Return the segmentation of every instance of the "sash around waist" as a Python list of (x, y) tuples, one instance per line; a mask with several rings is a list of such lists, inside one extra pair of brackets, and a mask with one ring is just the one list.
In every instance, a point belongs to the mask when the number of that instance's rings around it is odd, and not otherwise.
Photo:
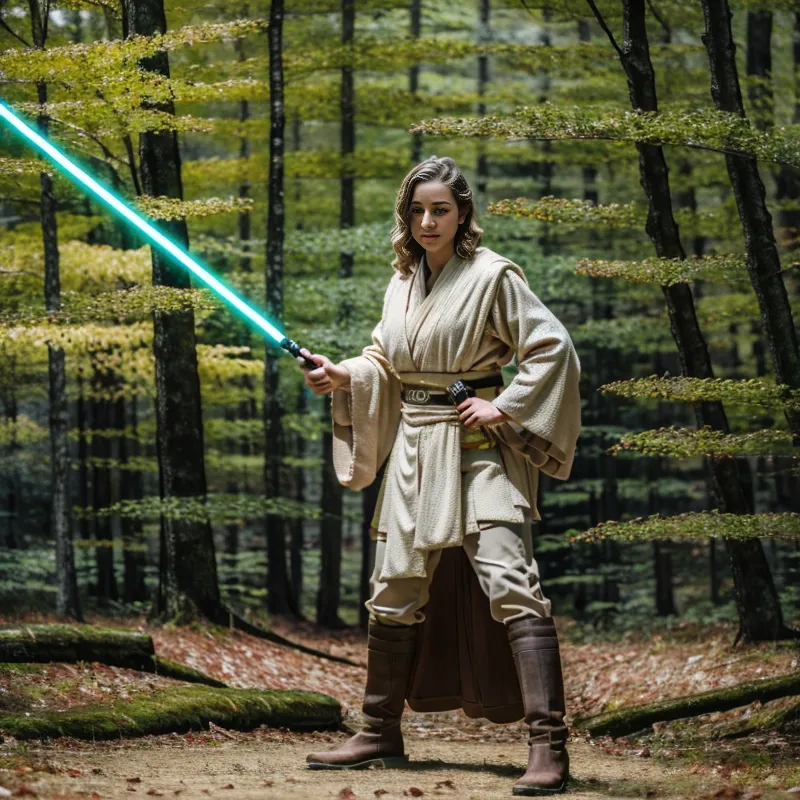
[(444, 391), (446, 387), (458, 380), (466, 381), (495, 376), (503, 374), (498, 370), (474, 370), (474, 371), (451, 373), (419, 372), (401, 372), (395, 373), (403, 385), (433, 389)]

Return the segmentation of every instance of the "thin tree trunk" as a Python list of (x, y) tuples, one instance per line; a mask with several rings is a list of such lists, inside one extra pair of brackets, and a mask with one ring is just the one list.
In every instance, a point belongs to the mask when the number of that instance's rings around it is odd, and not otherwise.
[[(786, 634), (779, 600), (760, 540), (740, 541), (724, 540), (731, 563), (740, 627), (738, 635), (746, 641), (772, 640)], [(674, 219), (667, 167), (662, 147), (637, 144), (642, 185), (648, 200), (647, 232), (659, 257), (684, 259), (685, 255)], [(628, 82), (631, 104), (636, 109), (655, 112), (658, 108), (654, 75), (646, 32), (644, 0), (623, 0), (624, 43), (618, 51)], [(667, 306), (672, 334), (677, 346), (683, 374), (693, 377), (712, 378), (713, 372), (707, 347), (697, 320), (691, 290), (686, 283), (662, 288)], [(745, 514), (752, 512), (740, 479), (737, 459), (729, 457), (716, 460), (706, 459), (704, 463), (708, 480), (721, 512)], [(698, 427), (706, 425), (728, 433), (728, 422), (722, 403), (698, 403), (693, 406)]]
[[(131, 460), (140, 457), (140, 444), (138, 436), (138, 413), (135, 395), (126, 403), (124, 396), (117, 400), (116, 407), (116, 427), (124, 431), (129, 418), (131, 429), (131, 437), (123, 433), (119, 439), (120, 483), (120, 501), (139, 501), (144, 496), (142, 473), (139, 469), (125, 469)], [(146, 599), (145, 574), (146, 557), (142, 520), (123, 516), (121, 520), (121, 534), (123, 550), (123, 598), (126, 603), (141, 602)]]
[[(202, 414), (195, 339), (194, 314), (192, 309), (178, 312), (154, 311), (154, 346), (156, 381), (157, 450), (161, 499), (166, 502), (185, 497), (206, 497)], [(162, 513), (160, 582), (154, 613), (172, 621), (192, 619), (200, 614), (219, 620), (221, 607), (212, 530), (209, 521), (193, 521)], [(149, 195), (182, 199), (181, 163), (176, 132), (155, 131), (140, 134), (139, 149), (142, 190)], [(163, 0), (123, 0), (123, 36), (165, 34), (166, 24)], [(192, 287), (188, 274), (153, 247), (153, 285), (185, 289)], [(169, 78), (168, 52), (162, 51), (140, 62), (141, 69)], [(162, 229), (181, 246), (188, 247), (188, 231), (184, 220), (162, 223)], [(170, 101), (157, 105), (159, 111), (174, 115), (174, 104)]]
[[(410, 13), (410, 34), (412, 39), (417, 39), (421, 36), (422, 10), (422, 0), (411, 0)], [(422, 133), (417, 132), (412, 133), (411, 146), (411, 152), (410, 156), (412, 164), (418, 164), (422, 159)], [(409, 92), (413, 95), (418, 94), (419, 84), (420, 66), (414, 63), (409, 69)]]
[[(338, 614), (341, 592), (341, 571), (343, 528), (342, 518), (343, 491), (333, 469), (333, 431), (326, 430), (323, 436), (322, 504), (320, 577), (317, 598), (317, 624), (328, 627), (336, 627), (342, 624)], [(340, 229), (347, 230), (355, 225), (355, 184), (351, 169), (355, 145), (354, 94), (353, 71), (351, 65), (342, 66), (340, 96), (341, 132), (340, 151), (344, 162), (340, 185)], [(344, 47), (353, 43), (355, 29), (355, 0), (341, 0), (341, 41)], [(339, 278), (347, 279), (353, 276), (353, 254), (350, 247), (343, 247), (340, 252)], [(352, 314), (351, 302), (344, 300), (337, 311), (337, 326), (347, 326)], [(324, 407), (326, 420), (331, 418), (331, 397), (326, 395)]]
[(8, 485), (6, 499), (7, 524), (5, 541), (3, 546), (7, 549), (19, 549), (20, 543), (17, 528), (17, 509), (18, 475), (16, 464), (16, 454), (21, 448), (16, 439), (16, 427), (18, 415), (18, 410), (16, 392), (16, 358), (12, 356), (9, 360), (9, 374), (3, 376), (4, 381), (10, 389), (5, 402), (4, 415), (13, 433), (8, 445), (8, 461), (9, 467), (7, 481)]
[(761, 129), (771, 128), (774, 124), (774, 97), (771, 82), (772, 63), (771, 42), (773, 16), (771, 11), (748, 11), (747, 20), (747, 36), (746, 69), (749, 76), (757, 78), (758, 82), (750, 83), (749, 98), (753, 109), (754, 123)]
[(78, 476), (78, 494), (80, 507), (84, 510), (80, 517), (79, 526), (79, 538), (85, 542), (93, 538), (94, 519), (84, 512), (90, 505), (91, 489), (90, 471), (88, 466), (89, 450), (87, 434), (88, 422), (87, 423), (88, 412), (84, 386), (84, 368), (82, 364), (78, 366), (78, 379), (77, 422), (79, 434), (77, 452), (79, 465)]
[[(486, 196), (488, 180), (488, 159), (486, 153), (486, 139), (482, 138), (478, 140), (478, 152), (476, 168), (477, 181), (476, 186), (476, 191), (481, 207), (488, 201)], [(484, 117), (488, 113), (484, 97), (490, 79), (489, 64), (489, 56), (481, 53), (478, 57), (477, 70), (477, 86), (478, 102), (477, 113), (478, 117)], [(477, 41), (479, 45), (487, 45), (491, 40), (490, 15), (490, 0), (479, 0)]]
[[(268, 313), (275, 319), (283, 318), (283, 274), (285, 214), (284, 209), (284, 159), (285, 143), (284, 78), (282, 57), (283, 1), (271, 3), (269, 35), (270, 76), (270, 167), (269, 171), (266, 269), (265, 281)], [(265, 472), (265, 489), (268, 497), (277, 498), (285, 495), (285, 483), (283, 460), (286, 451), (282, 422), (284, 412), (279, 395), (278, 353), (275, 347), (267, 345), (264, 380)], [(268, 565), (267, 574), (267, 608), (270, 614), (290, 614), (290, 595), (286, 559), (286, 520), (281, 514), (267, 514), (265, 520)]]
[[(69, 419), (66, 392), (65, 350), (48, 344), (49, 423), (51, 452), (51, 478), (50, 533), (56, 544), (56, 569), (57, 583), (56, 606), (58, 614), (68, 618), (81, 619), (82, 615), (78, 594), (71, 529), (69, 486), (70, 477), (68, 433)], [(45, 269), (44, 300), (47, 311), (56, 313), (60, 308), (60, 280), (56, 202), (51, 175), (43, 171), (40, 175), (40, 205)], [(36, 49), (45, 49), (49, 13), (49, 2), (42, 8), (37, 0), (29, 0), (33, 42)], [(41, 81), (37, 86), (38, 101), (41, 107), (47, 103), (47, 84)], [(43, 112), (38, 115), (38, 126), (44, 136), (48, 135), (49, 119)]]
[[(95, 361), (92, 379), (91, 422), (92, 432), (91, 455), (94, 462), (92, 469), (92, 507), (97, 510), (107, 509), (111, 504), (111, 443), (108, 433), (113, 424), (112, 411), (113, 406), (108, 397), (114, 386), (114, 375), (105, 367), (100, 365)], [(96, 596), (103, 599), (118, 599), (114, 562), (113, 535), (110, 516), (104, 514), (95, 516), (95, 557), (97, 581), (95, 588)]]
[[(772, 227), (772, 220), (766, 205), (765, 191), (756, 160), (726, 153), (725, 162), (733, 189), (744, 236), (747, 268), (759, 305), (763, 328), (766, 335), (777, 383), (800, 390), (800, 347), (794, 325), (788, 296), (781, 271), (781, 265)], [(702, 37), (709, 58), (712, 97), (719, 110), (745, 116), (735, 57), (735, 46), (731, 29), (731, 14), (727, 0), (702, 0), (706, 29)], [(795, 445), (800, 446), (800, 412), (787, 410), (786, 415)]]
[[(342, 627), (343, 623), (338, 614), (341, 585), (341, 573), (343, 492), (333, 468), (333, 433), (327, 430), (323, 435), (323, 447), (322, 490), (321, 505), (323, 516), (320, 522), (320, 541), (321, 559), (317, 597), (316, 620), (319, 625), (330, 628)], [(324, 397), (324, 409), (325, 419), (331, 419), (331, 394)]]
[[(300, 618), (305, 618), (302, 612), (304, 583), (303, 574), (303, 554), (305, 534), (305, 526), (302, 516), (289, 520), (290, 540), (290, 584), (291, 604)], [(304, 467), (298, 466), (293, 469), (293, 485), (292, 497), (299, 504), (304, 503), (306, 485)], [(295, 457), (302, 460), (306, 454), (306, 447), (305, 440), (300, 432), (294, 434)], [(308, 412), (307, 397), (306, 392), (302, 387), (298, 395), (296, 410), (297, 414), (301, 416)]]

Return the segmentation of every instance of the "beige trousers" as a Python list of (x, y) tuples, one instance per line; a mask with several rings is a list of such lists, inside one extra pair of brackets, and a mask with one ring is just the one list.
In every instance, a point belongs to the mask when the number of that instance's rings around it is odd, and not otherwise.
[[(550, 617), (551, 603), (543, 594), (540, 584), (538, 565), (533, 557), (529, 523), (503, 523), (491, 523), (479, 532), (464, 536), (463, 547), (477, 575), (479, 582), (489, 601), (492, 618), (504, 623), (527, 616)], [(428, 602), (430, 583), (441, 556), (441, 550), (429, 551), (425, 578), (402, 578), (381, 582), (379, 578), (386, 542), (380, 540), (376, 543), (375, 566), (371, 579), (372, 596), (365, 604), (372, 618), (383, 623), (409, 625), (421, 622), (426, 618), (420, 609)]]

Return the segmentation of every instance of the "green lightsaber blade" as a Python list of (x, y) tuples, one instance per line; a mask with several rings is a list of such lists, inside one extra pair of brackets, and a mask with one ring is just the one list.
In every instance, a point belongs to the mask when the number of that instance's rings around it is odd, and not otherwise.
[(57, 165), (95, 198), (99, 200), (138, 230), (150, 241), (188, 270), (277, 344), (295, 357), (305, 362), (305, 366), (314, 369), (318, 365), (300, 356), (300, 346), (289, 339), (258, 311), (250, 305), (204, 267), (185, 250), (171, 240), (122, 200), (104, 187), (21, 118), (4, 102), (0, 99), (0, 117), (16, 132)]

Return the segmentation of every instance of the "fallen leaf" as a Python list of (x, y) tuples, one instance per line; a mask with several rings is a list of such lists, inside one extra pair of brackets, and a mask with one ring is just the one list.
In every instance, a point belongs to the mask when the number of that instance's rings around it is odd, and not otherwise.
[(408, 795), (415, 797), (420, 797), (424, 795), (424, 791), (416, 787), (411, 787), (403, 794)]
[(381, 797), (382, 795), (390, 793), (385, 789), (378, 789), (374, 791), (374, 795), (377, 797)]
[(75, 768), (70, 768), (72, 769), (68, 769), (67, 774), (71, 777), (79, 777), (83, 775), (83, 774), (82, 770)]
[(126, 778), (126, 781), (130, 783), (141, 783), (142, 779), (140, 777), (136, 776), (137, 777), (130, 777)]
[(353, 800), (357, 797), (351, 788), (347, 787), (340, 790), (338, 797), (341, 800)]
[(14, 793), (15, 796), (20, 797), (38, 797), (37, 793), (30, 787), (26, 784), (23, 784), (18, 787)]
[(455, 789), (453, 781), (449, 779), (445, 780), (439, 781), (435, 783), (435, 789), (446, 788)]
[(221, 788), (231, 790), (235, 788), (233, 784), (231, 783), (230, 783)]
[(152, 788), (148, 790), (146, 794), (149, 796), (163, 796), (163, 792), (153, 788)]

